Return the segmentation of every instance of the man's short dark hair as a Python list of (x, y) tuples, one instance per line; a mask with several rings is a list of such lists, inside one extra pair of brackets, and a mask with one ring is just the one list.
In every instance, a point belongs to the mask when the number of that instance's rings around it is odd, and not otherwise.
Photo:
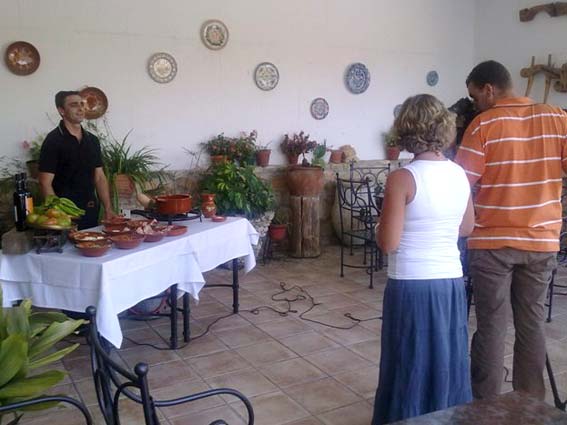
[(69, 96), (75, 95), (79, 95), (79, 91), (59, 91), (55, 96), (55, 103), (57, 108), (63, 108), (64, 106), (65, 99)]
[(498, 62), (493, 60), (489, 60), (479, 64), (473, 68), (466, 80), (466, 85), (473, 83), (476, 87), (481, 88), (488, 84), (490, 84), (502, 90), (509, 90), (512, 86), (512, 78), (505, 66)]

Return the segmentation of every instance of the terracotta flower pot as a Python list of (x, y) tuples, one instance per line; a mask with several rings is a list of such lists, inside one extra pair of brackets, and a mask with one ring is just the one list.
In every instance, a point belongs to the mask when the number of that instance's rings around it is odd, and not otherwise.
[(329, 160), (330, 163), (338, 164), (343, 162), (343, 151), (339, 150), (331, 150), (331, 154)]
[(28, 172), (29, 177), (33, 179), (37, 179), (38, 178), (39, 170), (39, 161), (37, 160), (30, 160), (26, 162), (26, 165)]
[(268, 229), (268, 233), (271, 240), (274, 241), (280, 241), (286, 238), (287, 234), (287, 225), (285, 224), (270, 224)]
[(299, 155), (297, 154), (293, 154), (289, 153), (287, 154), (286, 154), (288, 161), (290, 165), (295, 165), (298, 163)]
[(399, 157), (400, 153), (400, 149), (397, 147), (386, 147), (386, 155), (388, 160), (397, 160)]
[(126, 174), (117, 174), (115, 177), (115, 185), (117, 192), (119, 196), (131, 196), (134, 191), (134, 184), (130, 176)]
[(187, 194), (181, 194), (179, 195), (169, 195), (159, 196), (155, 198), (158, 213), (165, 215), (169, 215), (184, 214), (190, 211), (192, 207), (192, 200), (191, 195)]
[(270, 149), (264, 149), (256, 151), (256, 159), (257, 165), (261, 167), (265, 167), (269, 165), (269, 162), (271, 151)]
[(205, 218), (210, 218), (216, 215), (216, 206), (214, 201), (215, 195), (210, 193), (202, 193), (201, 196), (201, 212)]
[(322, 168), (314, 166), (296, 166), (298, 165), (288, 167), (287, 180), (290, 195), (295, 196), (317, 196), (322, 191), (324, 184), (324, 174)]

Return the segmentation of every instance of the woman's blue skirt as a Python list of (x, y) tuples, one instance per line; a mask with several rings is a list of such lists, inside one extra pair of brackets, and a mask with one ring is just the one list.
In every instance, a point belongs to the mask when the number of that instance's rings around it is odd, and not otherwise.
[(463, 278), (456, 279), (408, 280), (388, 279), (383, 302), (383, 318), (381, 338), (381, 353), (379, 381), (375, 399), (372, 425), (380, 425), (470, 402), (472, 398), (468, 349), (467, 306)]

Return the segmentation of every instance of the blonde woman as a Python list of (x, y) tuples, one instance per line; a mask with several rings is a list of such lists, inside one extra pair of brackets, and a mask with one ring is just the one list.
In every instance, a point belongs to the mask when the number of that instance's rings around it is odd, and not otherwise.
[(442, 153), (455, 139), (455, 117), (434, 96), (423, 94), (406, 99), (394, 125), (400, 147), (414, 154), (414, 159), (410, 164), (391, 173), (386, 184), (382, 216), (377, 232), (377, 240), (381, 249), (389, 255), (388, 280), (384, 295), (379, 382), (374, 405), (373, 425), (381, 425), (472, 401), (468, 353), (467, 308), (459, 251), (457, 245), (458, 237), (468, 235), (474, 227), (474, 215), (468, 180), (462, 168), (446, 158)]

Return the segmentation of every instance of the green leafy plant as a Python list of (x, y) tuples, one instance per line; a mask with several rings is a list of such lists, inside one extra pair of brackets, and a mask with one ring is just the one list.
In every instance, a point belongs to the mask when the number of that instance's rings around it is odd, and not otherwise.
[[(55, 344), (74, 332), (85, 320), (72, 320), (63, 314), (56, 312), (32, 312), (31, 308), (32, 304), (30, 300), (24, 300), (19, 306), (10, 308), (0, 308), (0, 405), (4, 406), (13, 403), (27, 400), (41, 396), (49, 389), (63, 380), (67, 373), (57, 370), (50, 370), (39, 373), (33, 373), (38, 369), (49, 365), (59, 360), (77, 348), (80, 344), (74, 344), (57, 351), (52, 350)], [(54, 407), (55, 403), (47, 403), (21, 410), (38, 410)], [(13, 419), (8, 425), (17, 424), (22, 416), (21, 412), (16, 412)], [(7, 415), (0, 415), (0, 425)], [(0, 290), (0, 307), (2, 304), (2, 296)]]
[(229, 159), (238, 161), (242, 165), (249, 165), (254, 163), (255, 158), (256, 146), (257, 134), (256, 130), (254, 130), (248, 134), (244, 132), (240, 134), (240, 137), (231, 141), (232, 144), (234, 144), (234, 148), (229, 156)]
[(157, 154), (157, 150), (146, 146), (136, 150), (128, 143), (128, 138), (133, 130), (130, 130), (120, 142), (112, 134), (105, 120), (104, 125), (104, 130), (98, 127), (94, 121), (86, 121), (85, 128), (97, 136), (101, 143), (101, 149), (104, 172), (108, 180), (111, 191), (111, 197), (114, 211), (118, 211), (119, 201), (119, 196), (116, 184), (116, 177), (121, 174), (127, 175), (141, 192), (145, 191), (146, 187), (149, 183), (157, 183), (157, 187), (153, 191), (160, 192), (168, 175), (166, 170), (167, 166), (162, 165)]
[(229, 215), (242, 214), (249, 218), (256, 218), (272, 208), (274, 202), (273, 191), (270, 185), (262, 180), (254, 174), (254, 168), (250, 166), (242, 166), (229, 162), (225, 162), (209, 169), (204, 175), (200, 183), (200, 191), (216, 194), (215, 203), (219, 214)]
[(22, 147), (27, 154), (28, 160), (33, 161), (38, 161), (40, 157), (41, 147), (44, 140), (47, 134), (38, 134), (35, 138), (30, 141), (26, 140), (22, 141)]
[(382, 138), (383, 142), (386, 147), (398, 147), (398, 142), (399, 138), (395, 130), (393, 128), (388, 131), (382, 132)]
[(278, 225), (287, 225), (289, 222), (289, 215), (287, 211), (287, 210), (279, 208), (275, 212), (274, 216), (271, 222), (271, 224)]
[(311, 163), (312, 166), (317, 166), (323, 168), (325, 168), (325, 162), (324, 157), (326, 153), (328, 150), (326, 145), (326, 141), (322, 144), (317, 144), (315, 148), (313, 150), (313, 155)]

